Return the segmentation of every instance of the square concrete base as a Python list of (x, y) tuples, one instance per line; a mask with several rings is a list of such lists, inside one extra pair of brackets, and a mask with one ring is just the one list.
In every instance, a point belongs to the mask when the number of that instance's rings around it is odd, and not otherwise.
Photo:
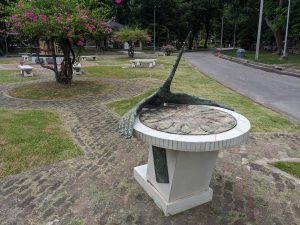
[(173, 215), (186, 210), (205, 203), (211, 201), (212, 199), (213, 192), (211, 188), (208, 188), (207, 190), (196, 193), (195, 193), (184, 198), (181, 198), (171, 202), (166, 201), (153, 185), (146, 179), (147, 169), (147, 164), (140, 166), (134, 168), (134, 176), (137, 181), (154, 201), (159, 208), (163, 211), (166, 216)]

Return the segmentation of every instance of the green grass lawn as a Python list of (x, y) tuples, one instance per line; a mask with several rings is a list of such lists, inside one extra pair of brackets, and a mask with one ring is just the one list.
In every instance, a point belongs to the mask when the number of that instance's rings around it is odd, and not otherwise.
[[(172, 88), (173, 92), (183, 92), (204, 98), (210, 99), (222, 104), (229, 106), (245, 116), (250, 120), (252, 127), (252, 132), (300, 132), (300, 125), (292, 121), (288, 118), (261, 105), (227, 88), (215, 81), (203, 75), (193, 68), (188, 65), (187, 61), (182, 60), (175, 76)], [(170, 57), (158, 57), (158, 64), (163, 64), (164, 66), (160, 68), (150, 69), (152, 68), (132, 68), (124, 69), (112, 66), (102, 67), (93, 67), (87, 68), (88, 70), (87, 76), (98, 77), (111, 77), (127, 79), (138, 78), (153, 78), (163, 80), (167, 77), (176, 58), (172, 56)], [(150, 95), (152, 91), (149, 91), (140, 96), (137, 96), (131, 99), (127, 99), (107, 104), (110, 108), (121, 115), (122, 115), (144, 97)]]
[(284, 171), (300, 179), (300, 162), (277, 162), (272, 164), (274, 165), (272, 166), (276, 166), (275, 167)]
[[(288, 58), (283, 60), (279, 58), (282, 56), (275, 54), (273, 54), (269, 52), (260, 52), (259, 54), (259, 58), (258, 62), (264, 63), (267, 64), (300, 64), (300, 54), (290, 54)], [(246, 51), (245, 58), (245, 59), (254, 61), (255, 59), (255, 51)], [(228, 50), (220, 52), (223, 54), (226, 55), (233, 57), (236, 57), (236, 50)]]
[(35, 77), (21, 77), (20, 72), (19, 70), (0, 70), (0, 84), (11, 83), (15, 82), (19, 82), (31, 80), (35, 80), (39, 78)]
[(112, 88), (108, 84), (103, 84), (93, 81), (75, 81), (70, 85), (64, 85), (57, 83), (54, 81), (50, 81), (48, 82), (34, 83), (18, 87), (9, 91), (9, 94), (14, 97), (29, 99), (41, 100), (62, 99), (68, 99), (82, 96), (86, 96), (100, 94)]
[(82, 150), (74, 143), (68, 133), (64, 128), (60, 119), (56, 112), (37, 110), (6, 110), (0, 109), (0, 148), (1, 152), (0, 157), (0, 177), (14, 174), (34, 168), (47, 165), (56, 162), (78, 156), (83, 154)]
[(20, 58), (12, 58), (0, 57), (0, 64), (19, 64), (19, 61), (21, 60), (21, 56)]
[(111, 102), (106, 105), (110, 108), (110, 109), (114, 111), (120, 115), (124, 115), (127, 111), (143, 99), (147, 97), (153, 93), (156, 89), (151, 89), (140, 95), (138, 95), (130, 99), (123, 100)]

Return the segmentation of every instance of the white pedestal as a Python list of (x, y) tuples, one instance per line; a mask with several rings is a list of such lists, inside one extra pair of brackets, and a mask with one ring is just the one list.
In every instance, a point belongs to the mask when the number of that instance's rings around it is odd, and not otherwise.
[[(244, 117), (236, 112), (216, 107), (206, 106), (210, 108), (215, 108), (221, 111), (225, 111), (235, 117), (237, 124), (234, 128), (222, 133), (203, 135), (183, 135), (167, 133), (155, 130), (144, 125), (137, 119), (134, 126), (134, 135), (139, 139), (150, 145), (148, 160), (148, 164), (140, 166), (134, 168), (134, 177), (162, 211), (167, 215), (173, 215), (202, 204), (212, 200), (213, 190), (209, 187), (219, 150), (236, 146), (246, 141), (248, 137), (250, 128), (250, 122)], [(159, 154), (155, 164), (153, 154), (153, 148), (155, 148), (155, 155)], [(154, 165), (159, 165), (156, 172)]]
[(137, 167), (134, 168), (134, 177), (138, 182), (150, 196), (162, 211), (167, 215), (173, 215), (212, 200), (212, 190), (209, 186), (212, 174), (218, 154), (218, 151), (204, 152), (185, 152), (166, 149), (167, 163), (169, 178), (169, 183), (160, 183), (156, 182), (156, 178), (152, 150), (150, 148), (148, 160), (148, 164)]
[(33, 77), (33, 73), (32, 71), (33, 67), (26, 65), (19, 65), (18, 67), (20, 70), (23, 77)]
[(147, 182), (146, 174), (147, 168), (147, 164), (145, 165), (139, 166), (134, 168), (134, 176), (137, 181), (147, 193), (153, 200), (158, 207), (163, 211), (166, 216), (173, 215), (186, 210), (205, 203), (211, 201), (212, 199), (213, 192), (211, 188), (202, 191), (189, 196), (187, 196), (184, 198), (178, 199), (172, 202), (168, 202), (148, 180)]

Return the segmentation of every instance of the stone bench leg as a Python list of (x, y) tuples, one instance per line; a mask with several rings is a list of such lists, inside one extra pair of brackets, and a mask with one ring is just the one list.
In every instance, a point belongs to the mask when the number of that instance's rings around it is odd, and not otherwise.
[(153, 63), (149, 63), (149, 68), (152, 68), (153, 67)]
[(74, 69), (74, 74), (77, 75), (82, 75), (82, 71), (81, 68), (76, 68), (78, 69)]
[(32, 70), (21, 70), (22, 76), (25, 77), (33, 77), (33, 75)]

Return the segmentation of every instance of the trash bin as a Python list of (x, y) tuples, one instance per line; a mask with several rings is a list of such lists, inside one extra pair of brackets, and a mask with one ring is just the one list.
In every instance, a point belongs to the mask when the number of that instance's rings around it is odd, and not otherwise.
[(245, 50), (243, 49), (238, 49), (236, 52), (236, 56), (239, 58), (245, 58)]

